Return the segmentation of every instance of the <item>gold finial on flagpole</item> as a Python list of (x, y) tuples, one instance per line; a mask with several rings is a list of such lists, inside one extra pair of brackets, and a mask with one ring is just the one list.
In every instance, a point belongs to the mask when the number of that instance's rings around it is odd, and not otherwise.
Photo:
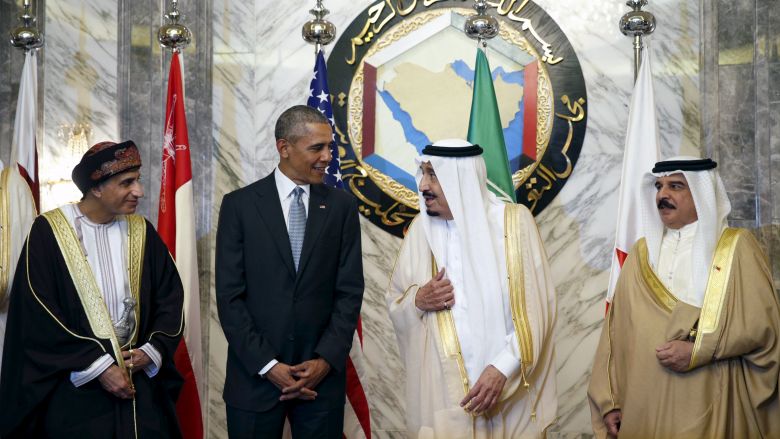
[(31, 13), (31, 4), (30, 0), (24, 0), (23, 7), (23, 13), (19, 18), (21, 25), (11, 30), (10, 35), (10, 44), (14, 47), (28, 51), (33, 49), (37, 49), (43, 46), (44, 40), (43, 34), (35, 26), (37, 19)]
[(322, 0), (317, 0), (315, 7), (309, 11), (315, 18), (306, 22), (302, 28), (302, 37), (307, 42), (315, 45), (315, 53), (319, 52), (323, 45), (327, 45), (332, 42), (336, 35), (336, 28), (334, 24), (323, 18), (331, 12), (323, 6)]
[(464, 30), (467, 36), (478, 41), (483, 48), (487, 46), (487, 40), (491, 39), (497, 35), (499, 30), (499, 24), (497, 19), (487, 13), (487, 8), (488, 4), (483, 0), (475, 0), (473, 7), (477, 13), (468, 17), (464, 25)]
[(627, 0), (626, 5), (632, 7), (633, 10), (625, 14), (620, 20), (619, 25), (620, 29), (623, 34), (634, 38), (634, 80), (636, 81), (641, 63), (641, 55), (644, 47), (643, 42), (643, 37), (649, 35), (655, 30), (656, 20), (653, 14), (649, 12), (640, 9), (648, 4), (648, 0)]
[(161, 46), (168, 48), (175, 52), (179, 52), (189, 44), (192, 39), (192, 35), (189, 29), (184, 25), (179, 23), (178, 20), (183, 17), (178, 9), (178, 0), (171, 0), (171, 10), (164, 15), (168, 22), (160, 27), (158, 31), (158, 40)]

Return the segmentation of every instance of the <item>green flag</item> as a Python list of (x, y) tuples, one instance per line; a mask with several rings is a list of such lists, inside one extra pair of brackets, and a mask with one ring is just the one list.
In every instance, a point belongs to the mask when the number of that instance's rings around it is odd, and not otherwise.
[(473, 94), (468, 133), (468, 141), (474, 144), (479, 144), (484, 150), (483, 156), (486, 166), (489, 189), (500, 199), (509, 202), (515, 202), (515, 193), (503, 133), (503, 129), (498, 109), (489, 63), (482, 49), (478, 48), (473, 86)]

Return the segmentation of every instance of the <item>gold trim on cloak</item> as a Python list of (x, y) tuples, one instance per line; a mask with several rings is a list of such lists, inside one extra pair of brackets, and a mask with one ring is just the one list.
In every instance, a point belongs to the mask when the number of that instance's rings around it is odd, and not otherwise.
[(68, 269), (91, 328), (97, 338), (110, 340), (114, 353), (115, 359), (120, 368), (125, 369), (124, 361), (119, 343), (116, 336), (111, 318), (101, 292), (74, 230), (71, 226), (61, 209), (56, 209), (43, 214), (44, 218), (49, 222)]
[(504, 214), (506, 266), (508, 278), (511, 312), (519, 351), (521, 355), (521, 374), (524, 386), (528, 388), (526, 369), (534, 363), (533, 350), (533, 340), (529, 323), (526, 304), (522, 250), (523, 246), (520, 216), (520, 205), (507, 203)]
[(637, 243), (634, 250), (639, 259), (640, 271), (645, 282), (653, 293), (652, 297), (656, 303), (658, 305), (667, 312), (671, 312), (676, 305), (678, 300), (664, 285), (653, 270), (649, 263), (648, 255), (648, 251), (645, 238), (641, 238)]
[[(132, 387), (132, 371), (127, 369), (109, 312), (102, 294), (76, 234), (60, 208), (42, 214), (51, 225), (51, 227), (68, 269), (91, 328), (96, 337), (110, 340), (116, 362), (121, 369), (127, 371)], [(136, 327), (128, 345), (132, 346), (137, 337), (138, 326), (140, 325), (139, 314), (140, 303), (139, 301), (140, 283), (145, 242), (146, 221), (138, 215), (129, 215), (125, 217), (128, 221), (128, 253), (127, 257), (129, 281), (131, 293), (136, 300), (135, 314), (136, 318)], [(136, 400), (133, 396), (132, 405), (134, 437), (138, 438), (136, 411)]]
[[(445, 309), (436, 312), (439, 333), (441, 338), (443, 351), (448, 358), (454, 358), (457, 363), (465, 396), (470, 389), (468, 376), (458, 336), (451, 309)], [(432, 278), (436, 277), (439, 270), (433, 254), (431, 254), (432, 268)]]
[(136, 303), (134, 310), (136, 326), (135, 324), (133, 335), (124, 347), (133, 346), (137, 344), (138, 330), (140, 323), (140, 310), (141, 306), (140, 295), (143, 256), (145, 251), (146, 223), (145, 219), (139, 215), (127, 215), (128, 229), (127, 249), (128, 251), (128, 280), (130, 292)]
[[(521, 365), (520, 369), (523, 386), (528, 390), (527, 371), (534, 362), (533, 353), (533, 340), (527, 313), (525, 296), (524, 273), (522, 253), (522, 234), (519, 213), (520, 205), (506, 204), (504, 217), (505, 223), (505, 247), (511, 309), (516, 337), (518, 342), (518, 348), (521, 355)], [(441, 338), (443, 350), (446, 356), (456, 360), (461, 377), (464, 393), (468, 393), (470, 389), (468, 376), (454, 320), (450, 308), (436, 312), (439, 333)], [(433, 255), (431, 255), (432, 265), (432, 278), (438, 273), (438, 267)]]
[(731, 228), (726, 228), (721, 235), (716, 248), (711, 265), (703, 302), (700, 313), (698, 328), (690, 361), (689, 370), (694, 369), (699, 361), (702, 340), (704, 336), (716, 332), (720, 324), (720, 319), (727, 294), (728, 282), (731, 276), (734, 255), (739, 238), (747, 231), (741, 229)]

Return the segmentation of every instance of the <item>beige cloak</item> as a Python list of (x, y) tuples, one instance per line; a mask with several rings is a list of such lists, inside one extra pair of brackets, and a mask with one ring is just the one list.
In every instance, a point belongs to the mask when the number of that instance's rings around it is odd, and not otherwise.
[[(780, 310), (765, 257), (752, 235), (744, 229), (725, 229), (718, 243), (710, 270), (703, 305), (697, 308), (679, 301), (665, 288), (648, 263), (647, 248), (643, 238), (630, 252), (621, 273), (600, 339), (588, 392), (594, 431), (599, 438), (608, 437), (602, 417), (615, 408), (622, 411), (619, 438), (780, 438), (780, 406), (778, 400), (778, 376), (780, 372)], [(694, 341), (690, 370), (680, 373), (662, 367), (656, 357), (655, 348), (670, 340)]]

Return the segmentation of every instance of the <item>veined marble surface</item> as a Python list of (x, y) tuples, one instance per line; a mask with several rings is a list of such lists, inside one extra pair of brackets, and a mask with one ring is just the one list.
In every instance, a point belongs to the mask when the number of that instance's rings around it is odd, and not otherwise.
[[(632, 41), (619, 32), (617, 22), (628, 7), (613, 0), (595, 0), (585, 3), (574, 0), (540, 0), (536, 1), (555, 20), (572, 43), (582, 65), (588, 93), (588, 130), (577, 166), (565, 188), (537, 219), (549, 257), (559, 299), (557, 343), (559, 420), (554, 429), (557, 435), (568, 437), (591, 433), (586, 394), (590, 368), (604, 313), (604, 299), (614, 235), (615, 215), (629, 100), (633, 81)], [(313, 1), (294, 0), (278, 3), (256, 0), (254, 4), (232, 0), (214, 0), (213, 126), (215, 179), (213, 215), (216, 220), (222, 195), (266, 175), (277, 163), (272, 126), (279, 113), (289, 106), (304, 102), (314, 62), (313, 49), (300, 38), (300, 26), (309, 19)], [(655, 0), (648, 8), (659, 20), (651, 43), (663, 156), (698, 152), (700, 129), (698, 78), (699, 18), (698, 2)], [(403, 376), (394, 335), (385, 307), (384, 293), (400, 240), (361, 220), (366, 282), (363, 316), (366, 360), (369, 366), (367, 388), (375, 437), (404, 437), (404, 406), (399, 377)], [(227, 345), (217, 320), (212, 287), (209, 364), (209, 437), (226, 437), (224, 406), (221, 399)], [(332, 12), (328, 17), (341, 32), (363, 9), (377, 1), (327, 0), (324, 5)]]
[[(38, 91), (44, 94), (43, 142), (39, 147), (42, 210), (47, 210), (67, 201), (76, 201), (81, 196), (70, 182), (53, 186), (49, 193), (45, 183), (70, 179), (71, 171), (85, 150), (68, 148), (68, 143), (74, 124), (82, 124), (88, 128), (88, 135), (82, 139), (87, 148), (98, 141), (118, 139), (117, 36), (117, 0), (51, 0), (46, 2), (46, 28), (43, 70), (45, 74), (43, 90)], [(74, 196), (76, 199), (62, 199)]]

